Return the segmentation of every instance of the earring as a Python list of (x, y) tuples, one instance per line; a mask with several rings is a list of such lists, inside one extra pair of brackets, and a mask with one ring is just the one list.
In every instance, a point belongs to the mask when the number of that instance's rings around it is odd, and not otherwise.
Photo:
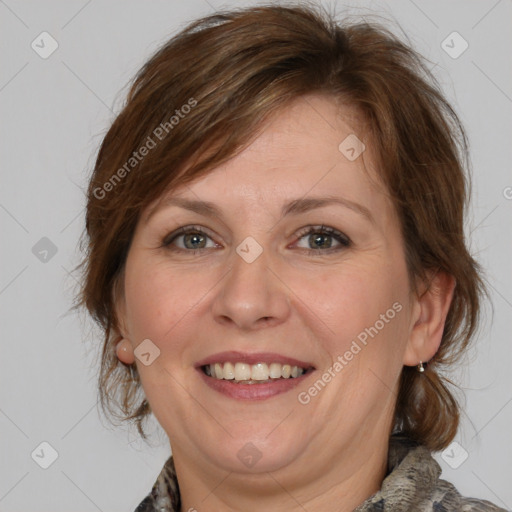
[(422, 361), (420, 361), (420, 362), (417, 366), (417, 368), (418, 372), (423, 373), (425, 370), (424, 366)]

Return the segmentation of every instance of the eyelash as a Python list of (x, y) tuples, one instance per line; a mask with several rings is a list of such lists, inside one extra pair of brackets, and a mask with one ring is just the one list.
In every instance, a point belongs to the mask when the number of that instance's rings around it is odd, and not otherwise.
[[(306, 236), (314, 233), (331, 236), (339, 242), (340, 246), (324, 250), (318, 249), (302, 249), (309, 255), (316, 256), (320, 256), (345, 249), (352, 245), (350, 238), (341, 232), (333, 228), (322, 225), (320, 226), (309, 226), (301, 230), (297, 235), (299, 241)], [(185, 252), (189, 254), (196, 255), (203, 253), (207, 249), (185, 249), (172, 247), (172, 243), (179, 237), (189, 234), (196, 234), (203, 235), (211, 239), (211, 237), (201, 228), (197, 226), (186, 226), (180, 228), (164, 238), (161, 246), (177, 252)]]

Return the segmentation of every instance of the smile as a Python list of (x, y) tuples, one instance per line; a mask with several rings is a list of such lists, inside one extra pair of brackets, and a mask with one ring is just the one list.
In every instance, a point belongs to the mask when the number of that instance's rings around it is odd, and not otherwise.
[(290, 391), (314, 372), (315, 368), (311, 363), (275, 353), (255, 353), (231, 351), (214, 354), (198, 362), (195, 365), (204, 383), (209, 387), (219, 393), (232, 399), (254, 401), (264, 400)]
[(263, 362), (252, 364), (241, 362), (234, 363), (228, 362), (205, 365), (202, 368), (205, 374), (210, 377), (221, 380), (228, 380), (243, 384), (254, 384), (283, 379), (293, 379), (299, 377), (305, 373), (307, 369), (298, 366), (274, 362), (269, 364)]

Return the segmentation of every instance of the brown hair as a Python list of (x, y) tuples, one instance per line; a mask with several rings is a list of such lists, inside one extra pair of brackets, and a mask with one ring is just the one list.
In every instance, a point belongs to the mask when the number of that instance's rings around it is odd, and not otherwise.
[(404, 367), (395, 412), (395, 429), (437, 451), (447, 446), (456, 434), (460, 411), (439, 370), (457, 359), (475, 333), (478, 324), (480, 296), (485, 290), (479, 267), (466, 248), (462, 223), (468, 199), (467, 140), (459, 119), (441, 93), (436, 81), (416, 52), (379, 24), (364, 22), (338, 24), (323, 8), (301, 6), (260, 6), (217, 14), (195, 21), (166, 43), (142, 68), (132, 84), (125, 105), (104, 137), (89, 186), (86, 219), (86, 256), (82, 264), (84, 273), (80, 304), (84, 304), (105, 332), (98, 386), (102, 407), (109, 419), (134, 420), (143, 438), (142, 422), (152, 411), (143, 395), (136, 367), (124, 365), (116, 358), (114, 333), (118, 327), (114, 306), (116, 286), (120, 283), (132, 236), (142, 210), (165, 192), (201, 177), (242, 150), (262, 127), (263, 121), (300, 96), (311, 93), (327, 94), (357, 108), (370, 128), (370, 136), (379, 161), (379, 168), (400, 219), (412, 290), (417, 279), (426, 280), (428, 271), (444, 271), (455, 278), (456, 286), (440, 347), (423, 375), (411, 367)]

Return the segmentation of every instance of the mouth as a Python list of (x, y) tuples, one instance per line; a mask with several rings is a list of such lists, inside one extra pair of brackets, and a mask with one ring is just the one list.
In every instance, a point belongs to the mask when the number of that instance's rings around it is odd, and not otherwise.
[(274, 362), (269, 364), (261, 362), (254, 364), (242, 362), (233, 363), (228, 362), (205, 365), (201, 366), (202, 371), (209, 377), (220, 380), (227, 380), (237, 384), (256, 384), (281, 380), (284, 379), (295, 379), (313, 369), (299, 366)]
[(276, 354), (263, 353), (255, 354), (245, 354), (237, 352), (224, 352), (210, 357), (198, 363), (196, 367), (206, 384), (213, 389), (231, 398), (250, 400), (259, 400), (271, 397), (289, 391), (310, 375), (315, 369), (312, 364)]

